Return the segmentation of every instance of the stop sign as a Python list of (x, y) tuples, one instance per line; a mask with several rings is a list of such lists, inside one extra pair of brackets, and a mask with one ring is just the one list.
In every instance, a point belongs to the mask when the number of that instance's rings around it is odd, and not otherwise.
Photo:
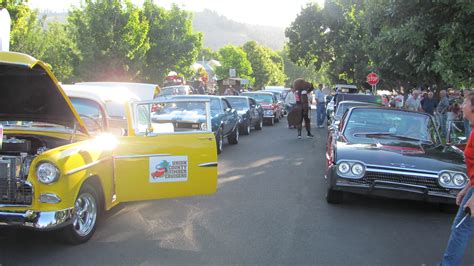
[(375, 85), (379, 82), (379, 78), (377, 74), (372, 72), (373, 73), (368, 74), (367, 78), (367, 82), (371, 85)]

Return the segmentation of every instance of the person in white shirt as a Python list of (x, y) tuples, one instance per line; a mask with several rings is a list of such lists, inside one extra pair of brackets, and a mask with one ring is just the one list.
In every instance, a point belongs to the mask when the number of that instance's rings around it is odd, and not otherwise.
[[(285, 98), (285, 105), (288, 115), (291, 111), (296, 105), (295, 88), (294, 90), (293, 85), (291, 89), (288, 93)], [(289, 125), (288, 124), (288, 128), (294, 128), (293, 126)]]
[(290, 112), (296, 104), (296, 98), (294, 92), (294, 88), (290, 88), (292, 89), (290, 90), (285, 98), (285, 105), (287, 108), (287, 112)]

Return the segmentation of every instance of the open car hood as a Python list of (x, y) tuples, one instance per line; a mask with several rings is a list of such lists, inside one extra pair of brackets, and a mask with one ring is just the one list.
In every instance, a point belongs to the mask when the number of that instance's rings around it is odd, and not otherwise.
[(75, 109), (60, 87), (58, 82), (47, 66), (42, 62), (30, 56), (21, 53), (5, 52), (0, 52), (0, 121), (27, 121), (54, 124), (76, 129), (87, 134), (87, 130)]

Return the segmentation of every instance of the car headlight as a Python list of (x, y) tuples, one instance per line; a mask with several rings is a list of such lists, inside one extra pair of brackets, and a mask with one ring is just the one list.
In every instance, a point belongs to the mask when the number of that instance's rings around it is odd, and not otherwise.
[(41, 163), (37, 166), (36, 173), (38, 180), (42, 183), (46, 184), (50, 184), (58, 180), (60, 175), (60, 171), (59, 170), (54, 164), (48, 162), (45, 162)]
[(363, 165), (359, 163), (354, 163), (351, 169), (352, 173), (357, 176), (359, 176), (363, 175), (365, 170)]
[(452, 179), (452, 182), (457, 186), (464, 186), (466, 182), (466, 177), (464, 175), (460, 174), (455, 174)]
[(441, 174), (440, 178), (439, 179), (442, 184), (449, 185), (451, 182), (451, 176), (450, 174), (445, 172), (446, 173)]
[(468, 180), (467, 176), (461, 173), (457, 172), (443, 171), (439, 176), (438, 181), (441, 186), (446, 188), (461, 189), (465, 186)]
[(200, 129), (204, 131), (207, 131), (207, 123), (201, 123)]
[(350, 170), (351, 168), (349, 164), (350, 163), (342, 162), (344, 163), (340, 163), (338, 167), (338, 171), (343, 174), (347, 174)]

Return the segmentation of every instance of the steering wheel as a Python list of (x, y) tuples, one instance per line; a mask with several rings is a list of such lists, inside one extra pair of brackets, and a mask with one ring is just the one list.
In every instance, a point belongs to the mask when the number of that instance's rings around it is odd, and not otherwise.
[[(102, 130), (102, 126), (100, 124), (96, 119), (91, 116), (83, 114), (80, 114), (80, 117), (83, 119), (87, 120), (92, 121), (92, 125), (93, 123), (95, 127), (96, 128), (92, 127), (92, 131), (100, 131)], [(90, 124), (86, 123), (86, 127), (90, 127)], [(85, 120), (84, 122), (86, 122)]]

